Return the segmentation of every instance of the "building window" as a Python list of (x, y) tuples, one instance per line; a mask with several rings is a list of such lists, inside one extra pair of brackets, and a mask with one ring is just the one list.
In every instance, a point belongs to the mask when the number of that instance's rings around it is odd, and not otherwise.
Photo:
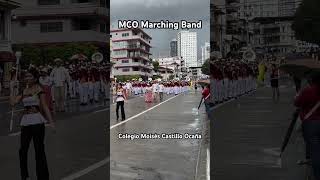
[(107, 0), (100, 0), (100, 6), (103, 7), (109, 8), (109, 3), (108, 5)]
[(91, 30), (91, 25), (90, 20), (84, 19), (77, 19), (73, 21), (73, 30), (77, 31), (80, 30)]
[(124, 33), (123, 32), (122, 37), (126, 37), (129, 36), (129, 33)]
[(88, 3), (92, 2), (92, 0), (72, 0), (72, 3)]
[(1, 15), (0, 20), (0, 39), (3, 40), (5, 39), (5, 12), (4, 11), (0, 11), (0, 17)]
[(60, 0), (38, 0), (38, 5), (56, 5), (60, 4)]
[(140, 68), (136, 67), (133, 67), (133, 71), (140, 71)]
[(129, 63), (129, 60), (122, 60), (122, 63)]
[(107, 32), (107, 25), (105, 24), (100, 24), (100, 32), (105, 33)]
[(41, 33), (56, 32), (63, 32), (63, 23), (61, 22), (50, 22), (46, 23), (40, 23), (40, 31)]
[(126, 68), (122, 69), (122, 72), (129, 72), (131, 70), (129, 68)]

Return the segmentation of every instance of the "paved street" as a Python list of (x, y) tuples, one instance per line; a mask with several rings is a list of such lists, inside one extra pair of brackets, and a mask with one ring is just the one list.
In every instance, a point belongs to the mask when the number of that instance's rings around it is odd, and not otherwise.
[[(137, 139), (133, 140), (127, 139), (119, 139), (119, 133), (125, 134), (155, 133), (161, 134), (166, 133), (194, 134), (198, 133), (202, 135), (202, 126), (205, 121), (205, 116), (203, 109), (198, 113), (193, 109), (197, 107), (201, 96), (199, 92), (198, 94), (194, 94), (165, 97), (166, 100), (161, 104), (145, 104), (142, 98), (137, 98), (127, 104), (126, 109), (129, 117), (145, 110), (144, 113), (133, 119), (128, 118), (127, 122), (118, 126), (111, 126), (110, 135), (111, 160), (110, 165), (111, 169), (110, 171), (112, 180), (142, 179), (145, 180), (149, 179), (156, 180), (190, 180), (195, 178), (195, 173), (198, 160), (199, 149), (202, 139)], [(110, 125), (114, 125), (113, 120)]]
[[(108, 150), (106, 138), (106, 130), (108, 119), (108, 109), (102, 102), (86, 106), (79, 106), (77, 100), (72, 100), (67, 103), (66, 113), (59, 113), (55, 115), (57, 133), (54, 133), (50, 128), (46, 128), (46, 148), (51, 180), (57, 180), (72, 175), (106, 158)], [(8, 122), (9, 122), (11, 115), (6, 100), (0, 102), (7, 110), (1, 109), (1, 129), (0, 141), (1, 145), (0, 165), (1, 171), (0, 179), (10, 179), (15, 180), (20, 178), (18, 154), (19, 142), (18, 112), (14, 112), (15, 118), (14, 132), (10, 134), (8, 130), (9, 126)], [(35, 171), (34, 152), (33, 145), (31, 145), (29, 151), (30, 156), (29, 161), (29, 167), (31, 179), (36, 179)], [(94, 176), (94, 172), (92, 172), (94, 177), (88, 179), (102, 179), (108, 175), (106, 173), (99, 176)], [(70, 179), (75, 179), (71, 177)]]
[(285, 80), (280, 82), (280, 102), (276, 104), (272, 101), (271, 88), (262, 88), (252, 94), (247, 95), (216, 108), (213, 113), (214, 120), (211, 124), (211, 152), (213, 159), (211, 170), (211, 176), (217, 180), (268, 180), (272, 179), (279, 180), (299, 180), (303, 179), (303, 168), (295, 164), (299, 159), (303, 159), (304, 155), (303, 141), (300, 135), (296, 131), (283, 156), (282, 164), (279, 163), (279, 158), (280, 147), (290, 121), (289, 119), (292, 115), (294, 108), (292, 104), (294, 95), (294, 90), (291, 82)]
[[(144, 179), (183, 180), (194, 179), (198, 161), (202, 166), (206, 166), (206, 156), (199, 157), (200, 144), (203, 139), (151, 139), (127, 140), (118, 138), (118, 133), (185, 133), (202, 135), (203, 123), (206, 119), (203, 106), (199, 112), (194, 109), (198, 106), (201, 96), (200, 91), (196, 94), (192, 94), (175, 96), (165, 96), (163, 102), (159, 102), (146, 104), (143, 97), (134, 97), (129, 99), (125, 106), (127, 118), (125, 122), (117, 122), (115, 116), (115, 104), (111, 104), (110, 135), (110, 142), (111, 158), (108, 157), (107, 134), (106, 127), (109, 120), (109, 108), (104, 107), (103, 104), (91, 105), (87, 107), (79, 107), (75, 104), (69, 107), (67, 112), (63, 114), (58, 114), (54, 117), (57, 121), (57, 131), (55, 134), (48, 126), (46, 138), (46, 150), (48, 158), (51, 179), (56, 180), (60, 179), (67, 180), (77, 179), (82, 180), (97, 180), (106, 179), (108, 173), (110, 161), (110, 168), (111, 179), (115, 180), (122, 179)], [(13, 134), (8, 133), (7, 126), (1, 126), (3, 131), (0, 137), (1, 151), (0, 159), (1, 163), (0, 168), (2, 169), (1, 178), (19, 179), (19, 163), (18, 159), (19, 137), (19, 129), (16, 124)], [(36, 178), (33, 146), (31, 144), (29, 152), (30, 156), (29, 160), (31, 180)], [(7, 112), (1, 120), (7, 122), (11, 114)], [(2, 122), (2, 125), (7, 125), (7, 123)], [(74, 111), (70, 109), (79, 109)]]

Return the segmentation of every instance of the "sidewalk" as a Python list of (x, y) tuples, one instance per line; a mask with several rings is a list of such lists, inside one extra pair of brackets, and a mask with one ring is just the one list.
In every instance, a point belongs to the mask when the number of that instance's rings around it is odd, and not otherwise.
[(214, 109), (213, 114), (214, 119), (211, 124), (212, 128), (211, 135), (211, 156), (214, 158), (211, 166), (211, 177), (218, 180), (271, 180), (299, 180), (303, 179), (303, 173), (304, 169), (296, 164), (297, 160), (304, 158), (304, 148), (303, 141), (299, 134), (292, 134), (297, 138), (292, 138), (283, 156), (282, 163), (282, 167), (278, 164), (280, 148), (283, 139), (290, 122), (290, 118), (294, 109), (292, 103), (295, 93), (290, 82), (287, 88), (280, 89), (281, 96), (278, 104), (273, 103), (272, 96), (270, 88), (259, 88), (255, 93), (247, 95)]

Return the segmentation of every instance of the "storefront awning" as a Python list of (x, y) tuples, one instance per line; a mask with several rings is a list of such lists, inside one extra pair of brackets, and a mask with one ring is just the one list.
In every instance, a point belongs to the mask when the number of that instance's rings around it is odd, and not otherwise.
[(12, 52), (6, 51), (0, 51), (0, 62), (14, 62), (16, 61), (16, 57), (15, 56)]

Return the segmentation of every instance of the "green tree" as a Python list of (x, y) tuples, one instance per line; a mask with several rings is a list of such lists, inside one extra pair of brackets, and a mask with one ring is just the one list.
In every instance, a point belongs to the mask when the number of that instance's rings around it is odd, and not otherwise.
[(201, 68), (202, 73), (206, 75), (210, 75), (210, 61), (208, 58), (204, 63)]
[(155, 72), (158, 72), (160, 65), (159, 67), (159, 62), (157, 61), (152, 61), (152, 62), (154, 69)]
[(320, 6), (320, 1), (318, 0), (303, 0), (303, 1), (297, 10), (295, 15), (294, 17), (294, 21), (292, 25), (293, 30), (295, 31), (295, 35), (296, 39), (309, 42), (310, 43), (314, 43), (320, 45), (320, 22), (319, 24), (320, 16), (320, 10), (319, 12)]
[(96, 52), (99, 48), (93, 44), (87, 43), (66, 43), (68, 44), (58, 45), (51, 45), (40, 47), (41, 46), (30, 45), (24, 44), (26, 45), (19, 45), (12, 48), (16, 51), (19, 50), (22, 52), (21, 63), (24, 68), (28, 66), (31, 63), (37, 65), (41, 65), (48, 64), (52, 63), (54, 59), (59, 58), (60, 58), (65, 61), (69, 61), (72, 56), (72, 55), (81, 53), (88, 57), (88, 59), (91, 59), (92, 54)]

